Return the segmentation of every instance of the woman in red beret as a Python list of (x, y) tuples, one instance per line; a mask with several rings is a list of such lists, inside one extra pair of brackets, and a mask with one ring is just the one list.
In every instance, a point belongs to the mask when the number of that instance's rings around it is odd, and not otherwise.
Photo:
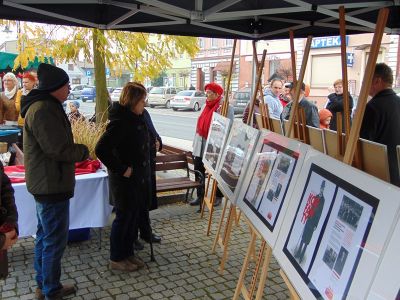
[[(198, 171), (205, 176), (205, 168), (202, 159), (211, 123), (213, 112), (221, 113), (223, 101), (223, 89), (218, 83), (213, 82), (205, 85), (205, 90), (207, 98), (206, 102), (198, 119), (196, 128), (196, 132), (193, 143), (193, 152), (194, 170)], [(190, 202), (190, 205), (194, 206), (202, 204), (205, 190), (205, 185), (203, 182), (203, 186), (197, 189), (197, 198)], [(216, 197), (214, 205), (220, 205), (223, 195), (219, 189), (217, 189)], [(234, 110), (230, 105), (228, 108), (228, 113), (227, 117), (233, 121), (234, 115)], [(200, 212), (199, 208), (198, 212)]]

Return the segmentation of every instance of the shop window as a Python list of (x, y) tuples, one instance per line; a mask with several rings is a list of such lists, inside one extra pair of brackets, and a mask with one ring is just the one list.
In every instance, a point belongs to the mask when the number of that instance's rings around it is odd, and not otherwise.
[(211, 48), (217, 48), (218, 44), (218, 40), (215, 38), (211, 38)]
[(342, 77), (341, 64), (341, 58), (340, 54), (335, 55), (315, 55), (311, 57), (311, 87), (315, 88), (322, 87), (327, 87), (332, 86), (334, 81)]
[(199, 38), (198, 40), (199, 46), (200, 49), (204, 49), (204, 39), (203, 38)]

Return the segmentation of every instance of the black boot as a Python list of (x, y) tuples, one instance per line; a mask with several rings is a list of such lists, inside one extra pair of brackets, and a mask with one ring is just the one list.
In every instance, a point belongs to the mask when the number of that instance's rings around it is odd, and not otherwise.
[(189, 202), (190, 205), (192, 206), (196, 206), (201, 204), (203, 200), (203, 197), (199, 197)]

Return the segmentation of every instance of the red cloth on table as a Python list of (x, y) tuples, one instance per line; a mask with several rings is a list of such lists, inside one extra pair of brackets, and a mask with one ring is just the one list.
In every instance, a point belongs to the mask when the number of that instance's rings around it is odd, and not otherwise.
[[(84, 174), (95, 173), (101, 166), (101, 165), (100, 161), (96, 160), (91, 160), (87, 159), (87, 160), (81, 162), (75, 163), (75, 175), (80, 175)], [(5, 172), (10, 179), (12, 183), (20, 183), (25, 182), (25, 169), (24, 165), (15, 165), (13, 166), (8, 166), (4, 167), (5, 171)]]

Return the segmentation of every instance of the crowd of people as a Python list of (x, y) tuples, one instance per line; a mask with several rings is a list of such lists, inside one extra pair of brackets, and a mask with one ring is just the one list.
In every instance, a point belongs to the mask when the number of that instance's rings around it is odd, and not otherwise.
[[(67, 116), (63, 107), (70, 91), (69, 78), (65, 70), (45, 63), (39, 65), (37, 75), (31, 72), (23, 75), (23, 88), (19, 89), (18, 81), (14, 74), (8, 73), (3, 77), (4, 89), (0, 96), (0, 122), (23, 127), (23, 145), (27, 189), (35, 198), (38, 224), (36, 233), (34, 265), (37, 285), (35, 299), (61, 299), (65, 296), (76, 292), (76, 286), (61, 284), (61, 259), (67, 244), (69, 224), (69, 202), (74, 194), (75, 179), (74, 164), (87, 159), (89, 154), (87, 146), (75, 143), (71, 129), (71, 122), (83, 117), (79, 112), (79, 101), (70, 101), (70, 112)], [(138, 82), (129, 82), (124, 86), (118, 103), (112, 103), (109, 109), (109, 121), (106, 130), (96, 145), (96, 154), (107, 168), (110, 190), (110, 202), (114, 207), (115, 213), (110, 236), (110, 269), (132, 272), (144, 266), (143, 261), (134, 253), (143, 247), (138, 240), (139, 235), (145, 242), (160, 242), (161, 238), (152, 232), (149, 211), (157, 207), (155, 169), (155, 156), (162, 147), (162, 141), (153, 124), (149, 113), (145, 108), (146, 88)], [(372, 98), (367, 105), (361, 129), (360, 136), (388, 146), (391, 182), (400, 186), (395, 147), (400, 144), (400, 98), (392, 91), (393, 77), (392, 70), (385, 64), (381, 63), (376, 66), (369, 94)], [(205, 171), (202, 158), (214, 111), (220, 114), (224, 103), (223, 88), (213, 81), (205, 86), (207, 100), (198, 118), (193, 145), (194, 168), (204, 175)], [(14, 245), (18, 237), (18, 215), (14, 199), (14, 192), (9, 179), (0, 164), (1, 187), (0, 192), (0, 250), (5, 251)], [(335, 115), (343, 110), (343, 84), (338, 79), (334, 84), (335, 91), (328, 96), (326, 107), (318, 112), (317, 107), (307, 99), (307, 87), (302, 83), (299, 104), (305, 111), (307, 126), (335, 129)], [(295, 87), (293, 83), (285, 83), (275, 78), (265, 92), (264, 100), (272, 117), (286, 119), (290, 116)], [(202, 206), (204, 196), (204, 183), (197, 191), (197, 197), (189, 204)], [(233, 108), (228, 104), (227, 117), (234, 118)], [(216, 205), (224, 195), (218, 189)], [(256, 99), (255, 110), (259, 110), (260, 99)], [(248, 107), (245, 112), (245, 120), (249, 114)], [(349, 109), (354, 105), (351, 99)]]

